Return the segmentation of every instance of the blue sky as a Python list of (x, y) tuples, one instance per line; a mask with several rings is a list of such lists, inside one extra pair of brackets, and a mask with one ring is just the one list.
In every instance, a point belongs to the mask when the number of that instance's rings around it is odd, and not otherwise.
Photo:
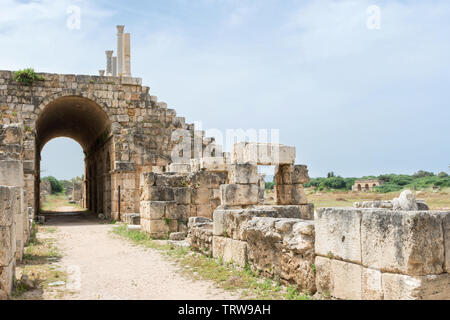
[[(397, 0), (382, 1), (328, 0), (301, 1), (285, 0), (177, 0), (155, 1), (20, 1), (0, 0), (0, 69), (13, 70), (30, 66), (44, 72), (95, 74), (105, 67), (105, 49), (116, 49), (115, 25), (124, 23), (132, 38), (132, 72), (151, 88), (151, 93), (167, 103), (189, 122), (202, 121), (203, 129), (280, 129), (280, 142), (297, 147), (297, 163), (308, 164), (311, 176), (322, 176), (331, 171), (344, 176), (377, 175), (383, 173), (412, 173), (420, 169), (437, 172), (447, 171), (450, 164), (450, 89), (450, 2), (446, 0), (419, 1)], [(60, 178), (69, 178), (82, 173), (82, 149), (72, 142), (53, 140), (44, 149), (42, 166), (48, 173)], [(72, 4), (81, 8), (81, 29), (70, 30), (66, 27), (67, 9)], [(379, 5), (381, 16), (380, 30), (367, 29), (367, 8), (371, 5)]]

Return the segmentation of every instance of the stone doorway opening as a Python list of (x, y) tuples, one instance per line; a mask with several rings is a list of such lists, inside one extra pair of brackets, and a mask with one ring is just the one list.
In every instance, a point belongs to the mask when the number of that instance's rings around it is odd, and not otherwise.
[(85, 156), (82, 148), (75, 140), (68, 138), (55, 138), (48, 142), (43, 148), (41, 154), (40, 172), (41, 176), (40, 183), (40, 203), (41, 213), (70, 212), (80, 212), (85, 211), (85, 207), (84, 201), (85, 193), (83, 189), (85, 177), (84, 162)]
[(99, 103), (80, 96), (66, 96), (57, 98), (44, 106), (36, 121), (35, 154), (35, 207), (39, 212), (41, 208), (40, 199), (40, 174), (41, 154), (44, 147), (52, 139), (63, 137), (72, 139), (80, 145), (84, 154), (84, 179), (81, 183), (81, 199), (80, 206), (95, 215), (103, 214), (106, 218), (111, 218), (111, 189), (111, 161), (113, 153), (113, 137), (111, 133), (111, 122), (103, 107)]

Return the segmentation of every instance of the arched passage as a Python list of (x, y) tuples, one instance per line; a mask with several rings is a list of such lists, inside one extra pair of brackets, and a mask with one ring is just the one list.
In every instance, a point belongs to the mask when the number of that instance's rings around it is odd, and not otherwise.
[(105, 199), (111, 199), (111, 196), (106, 194), (112, 188), (106, 184), (111, 183), (110, 173), (106, 174), (104, 167), (104, 161), (111, 152), (112, 140), (110, 135), (111, 129), (111, 122), (105, 110), (97, 103), (87, 98), (76, 96), (65, 96), (56, 98), (45, 105), (40, 113), (36, 122), (36, 161), (35, 190), (36, 208), (40, 208), (39, 199), (40, 162), (41, 156), (41, 152), (46, 143), (55, 138), (62, 137), (71, 138), (80, 144), (83, 150), (85, 156), (84, 187), (85, 192), (84, 197), (87, 209), (94, 213), (101, 213), (106, 214), (105, 209)]

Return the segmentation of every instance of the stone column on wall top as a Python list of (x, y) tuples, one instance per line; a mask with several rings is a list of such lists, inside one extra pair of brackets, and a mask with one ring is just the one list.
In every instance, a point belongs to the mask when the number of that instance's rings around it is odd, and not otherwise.
[(112, 76), (113, 73), (112, 68), (112, 57), (113, 51), (111, 50), (107, 50), (106, 52), (105, 50), (106, 56), (106, 75), (108, 76)]
[(131, 59), (130, 40), (130, 33), (125, 33), (123, 39), (123, 75), (127, 77), (131, 77)]
[(122, 25), (118, 25), (117, 28), (117, 74), (120, 76), (123, 72), (123, 36), (124, 26)]

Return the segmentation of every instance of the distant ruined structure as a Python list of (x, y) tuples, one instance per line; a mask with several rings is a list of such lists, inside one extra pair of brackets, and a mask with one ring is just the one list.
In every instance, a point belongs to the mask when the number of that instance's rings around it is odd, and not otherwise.
[[(12, 292), (15, 264), (22, 259), (24, 245), (29, 240), (31, 223), (40, 213), (40, 162), (42, 149), (50, 140), (59, 137), (70, 137), (82, 146), (85, 157), (84, 179), (80, 185), (74, 185), (72, 198), (93, 215), (139, 225), (141, 230), (156, 238), (181, 240), (187, 237), (192, 249), (242, 267), (247, 266), (264, 276), (279, 279), (311, 294), (317, 292), (340, 299), (450, 299), (450, 211), (431, 211), (408, 192), (391, 201), (357, 203), (354, 208), (321, 208), (314, 211), (314, 205), (309, 203), (302, 186), (309, 181), (307, 166), (295, 164), (296, 152), (294, 147), (271, 143), (241, 142), (235, 144), (231, 153), (223, 152), (220, 145), (190, 124), (150, 93), (150, 88), (142, 85), (142, 79), (130, 77), (129, 34), (123, 34), (123, 26), (119, 26), (117, 60), (107, 51), (107, 68), (105, 76), (69, 75), (40, 73), (44, 79), (29, 86), (16, 82), (12, 71), (0, 71), (0, 299), (8, 299)], [(258, 173), (258, 166), (275, 166), (275, 205), (264, 204), (264, 181)], [(374, 182), (361, 184), (361, 189), (378, 184)]]
[(372, 191), (374, 187), (379, 186), (382, 184), (379, 180), (374, 179), (370, 179), (368, 180), (356, 180), (353, 186), (352, 187), (352, 191)]

